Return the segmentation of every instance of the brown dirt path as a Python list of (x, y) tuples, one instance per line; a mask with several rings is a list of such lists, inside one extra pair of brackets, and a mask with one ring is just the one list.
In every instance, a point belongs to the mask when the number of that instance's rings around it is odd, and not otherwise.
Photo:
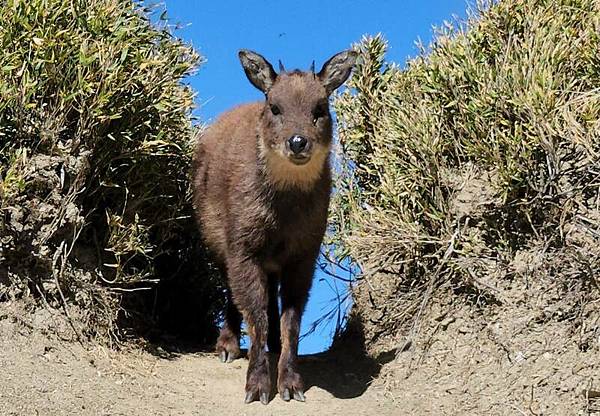
[(302, 357), (301, 369), (308, 387), (306, 403), (292, 402), (287, 404), (276, 396), (267, 407), (257, 402), (247, 406), (243, 402), (243, 389), (247, 360), (241, 358), (230, 364), (221, 364), (214, 354), (165, 352), (160, 348), (154, 353), (138, 349), (117, 352), (98, 346), (83, 348), (79, 343), (63, 341), (47, 331), (48, 321), (60, 319), (60, 315), (42, 309), (31, 315), (23, 314), (21, 309), (13, 304), (0, 303), (0, 415), (157, 415), (262, 415), (401, 415), (399, 405), (383, 394), (383, 389), (368, 385), (381, 366), (365, 359), (317, 355)]

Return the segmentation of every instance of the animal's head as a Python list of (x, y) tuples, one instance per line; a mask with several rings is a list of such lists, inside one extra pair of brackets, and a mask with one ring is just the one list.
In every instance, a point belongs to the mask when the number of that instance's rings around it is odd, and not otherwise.
[(285, 186), (308, 184), (318, 177), (328, 156), (332, 138), (332, 122), (328, 102), (330, 94), (345, 82), (351, 72), (358, 54), (351, 50), (340, 52), (329, 59), (317, 74), (314, 70), (314, 63), (308, 72), (296, 70), (287, 73), (280, 61), (278, 74), (264, 57), (252, 51), (240, 50), (239, 57), (247, 77), (253, 85), (264, 93), (266, 97), (261, 117), (262, 136), (260, 146), (276, 180)]

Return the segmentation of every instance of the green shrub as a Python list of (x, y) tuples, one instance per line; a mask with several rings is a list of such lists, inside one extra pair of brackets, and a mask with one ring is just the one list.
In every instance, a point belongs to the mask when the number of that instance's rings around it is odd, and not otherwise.
[(576, 284), (584, 297), (598, 298), (598, 288), (589, 277), (600, 273), (600, 180), (600, 6), (595, 0), (528, 1), (506, 0), (481, 6), (464, 26), (449, 24), (439, 31), (429, 50), (409, 62), (405, 69), (384, 62), (386, 43), (381, 36), (365, 38), (357, 47), (363, 57), (346, 91), (335, 102), (340, 128), (340, 141), (348, 159), (346, 172), (339, 178), (334, 213), (339, 242), (363, 269), (364, 279), (356, 291), (356, 310), (363, 318), (368, 342), (380, 336), (396, 337), (411, 328), (414, 333), (433, 293), (461, 294), (479, 305), (497, 301), (487, 281), (498, 276), (507, 280), (515, 277), (514, 260), (526, 250), (537, 250), (542, 260), (535, 273), (540, 276), (556, 276), (554, 283), (572, 291)]
[[(214, 332), (215, 308), (221, 298), (194, 231), (188, 181), (191, 155), (193, 91), (182, 82), (202, 60), (192, 48), (173, 36), (166, 23), (152, 23), (150, 10), (131, 0), (8, 0), (0, 3), (0, 209), (0, 296), (16, 295), (28, 290), (57, 303), (62, 292), (68, 301), (81, 305), (88, 332), (117, 336), (117, 320), (146, 314), (142, 320), (148, 322), (162, 312), (156, 308), (169, 303), (160, 290), (186, 277), (195, 278), (199, 327), (205, 329), (207, 338)], [(124, 299), (122, 294), (141, 294), (146, 290), (150, 297)], [(150, 309), (138, 309), (140, 303), (151, 305)]]

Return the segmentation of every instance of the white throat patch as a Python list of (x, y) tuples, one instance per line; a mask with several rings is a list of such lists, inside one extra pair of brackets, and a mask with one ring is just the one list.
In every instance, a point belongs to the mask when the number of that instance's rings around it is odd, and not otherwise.
[(328, 161), (329, 147), (320, 145), (316, 146), (309, 161), (303, 165), (296, 165), (274, 149), (267, 149), (264, 144), (263, 140), (259, 138), (259, 149), (262, 157), (265, 162), (268, 177), (276, 187), (280, 190), (295, 188), (299, 188), (306, 191), (310, 189), (319, 178)]

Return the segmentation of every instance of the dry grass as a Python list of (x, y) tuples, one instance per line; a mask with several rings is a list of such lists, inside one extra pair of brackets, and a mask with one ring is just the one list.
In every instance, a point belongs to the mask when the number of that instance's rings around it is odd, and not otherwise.
[[(599, 296), (600, 250), (600, 112), (600, 2), (592, 0), (528, 1), (507, 0), (491, 4), (480, 4), (465, 24), (448, 24), (439, 30), (433, 44), (403, 68), (384, 62), (386, 43), (381, 36), (368, 37), (356, 46), (363, 57), (350, 83), (351, 89), (337, 98), (335, 103), (340, 127), (340, 141), (347, 158), (346, 169), (338, 180), (334, 217), (339, 242), (363, 270), (363, 278), (356, 291), (356, 311), (364, 323), (368, 345), (385, 338), (411, 343), (432, 298), (437, 295), (483, 308), (504, 302), (497, 289), (512, 282), (549, 278), (575, 312)], [(598, 323), (591, 319), (584, 331), (588, 340), (599, 334)]]
[(192, 124), (193, 91), (182, 82), (203, 61), (196, 51), (175, 37), (166, 23), (141, 4), (127, 0), (25, 1), (11, 0), (0, 2), (0, 265), (0, 299), (31, 293), (46, 298), (54, 306), (73, 303), (83, 307), (88, 335), (100, 334), (114, 340), (120, 336), (117, 321), (135, 320), (150, 323), (179, 308), (165, 297), (185, 279), (197, 279), (193, 291), (196, 296), (198, 333), (204, 330), (207, 338), (211, 338), (220, 295), (195, 234), (189, 193), (190, 139), (195, 131)]

